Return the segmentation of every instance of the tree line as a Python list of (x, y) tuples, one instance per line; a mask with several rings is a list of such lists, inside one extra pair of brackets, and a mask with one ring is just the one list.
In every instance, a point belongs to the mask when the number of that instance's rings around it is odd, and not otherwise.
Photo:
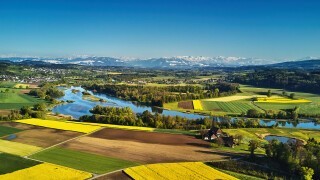
[(142, 113), (134, 113), (133, 110), (128, 107), (123, 108), (117, 107), (105, 107), (98, 105), (89, 111), (94, 115), (84, 115), (79, 118), (80, 121), (98, 123), (112, 124), (134, 126), (149, 127), (165, 129), (176, 129), (193, 130), (208, 129), (212, 127), (231, 128), (249, 128), (266, 127), (259, 124), (259, 120), (255, 119), (240, 119), (233, 121), (229, 120), (221, 121), (214, 121), (208, 117), (196, 119), (189, 119), (179, 116), (172, 116), (162, 115), (158, 113), (152, 113), (146, 110)]
[(320, 142), (318, 142), (313, 138), (308, 140), (306, 145), (302, 145), (298, 140), (296, 143), (283, 143), (278, 141), (274, 139), (264, 146), (266, 153), (267, 157), (276, 161), (285, 167), (288, 167), (289, 171), (299, 176), (303, 179), (309, 180), (314, 179), (320, 179)]
[[(260, 118), (277, 119), (287, 119), (298, 120), (299, 114), (300, 116), (299, 112), (300, 108), (298, 107), (296, 107), (292, 109), (288, 109), (285, 111), (278, 111), (268, 110), (264, 112), (261, 112), (255, 109), (249, 109), (246, 114), (247, 117), (252, 118)], [(310, 118), (310, 115), (309, 116)]]
[(123, 99), (132, 101), (136, 101), (140, 103), (149, 105), (162, 107), (164, 103), (174, 102), (186, 100), (209, 98), (232, 95), (238, 92), (239, 88), (239, 84), (223, 83), (217, 84), (209, 84), (203, 87), (187, 85), (188, 86), (168, 86), (162, 87), (152, 86), (141, 86), (119, 85), (109, 84), (101, 85), (95, 84), (83, 86), (87, 89), (96, 92), (103, 93), (117, 97)]
[(275, 88), (280, 88), (288, 90), (315, 93), (319, 94), (320, 84), (320, 71), (313, 71), (293, 70), (271, 69), (261, 70), (257, 70), (250, 72), (246, 73), (242, 73), (232, 74), (228, 76), (229, 81), (234, 82), (253, 85), (258, 87)]
[(51, 84), (47, 83), (49, 84), (44, 84), (38, 89), (32, 89), (28, 94), (32, 96), (38, 97), (39, 98), (44, 99), (48, 101), (54, 101), (56, 97), (57, 98), (64, 96), (64, 92), (58, 89), (55, 85)]
[(0, 120), (5, 121), (15, 120), (33, 118), (40, 118), (44, 119), (46, 117), (47, 105), (44, 103), (39, 103), (32, 106), (25, 106), (21, 108), (18, 110), (11, 110), (8, 116), (0, 116)]

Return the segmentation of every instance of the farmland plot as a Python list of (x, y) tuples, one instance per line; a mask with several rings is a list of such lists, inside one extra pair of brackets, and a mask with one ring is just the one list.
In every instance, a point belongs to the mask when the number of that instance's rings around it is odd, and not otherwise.
[(7, 88), (0, 88), (0, 97), (0, 109), (19, 109), (24, 106), (32, 106), (37, 103), (43, 102), (43, 100), (38, 99), (25, 94), (23, 94), (22, 95), (21, 90), (15, 89), (8, 89), (9, 91), (7, 92)]
[(193, 102), (191, 101), (186, 101), (182, 102), (178, 102), (178, 106), (179, 108), (188, 109), (193, 109)]
[(259, 111), (261, 111), (261, 110), (249, 102), (225, 102), (207, 101), (202, 101), (202, 104), (205, 110), (223, 111), (225, 112), (238, 113), (245, 113), (250, 109), (255, 109)]
[(52, 164), (48, 163), (43, 163), (38, 165), (37, 165), (24, 169), (19, 170), (14, 172), (2, 175), (0, 175), (0, 179), (7, 179), (12, 180), (21, 179), (30, 180), (28, 179), (37, 180), (42, 180), (47, 179), (58, 180), (63, 179), (68, 180), (83, 179), (83, 180), (91, 177), (93, 176), (89, 173), (69, 168)]
[(236, 180), (237, 178), (224, 173), (206, 165), (200, 162), (192, 162), (188, 163), (168, 163), (158, 164), (144, 165), (125, 169), (124, 172), (130, 176), (134, 179), (138, 180), (143, 179), (178, 179), (176, 180), (185, 179), (191, 179), (189, 180), (198, 179), (213, 179)]
[(22, 131), (22, 130), (15, 128), (3, 126), (2, 127), (0, 123), (0, 137), (11, 134)]
[(112, 157), (129, 160), (134, 162), (143, 163), (175, 162), (190, 161), (199, 161), (214, 160), (226, 157), (215, 153), (210, 150), (210, 143), (193, 137), (192, 136), (172, 134), (137, 131), (120, 130), (112, 129), (103, 129), (92, 134), (88, 137), (82, 137), (68, 142), (62, 145), (65, 148), (80, 151), (103, 155), (103, 156)]
[[(225, 102), (237, 101), (239, 100), (250, 99), (254, 97), (258, 97), (256, 96), (239, 96), (238, 95), (234, 96), (220, 97), (217, 98), (205, 99), (202, 101), (210, 101)], [(263, 97), (267, 97), (262, 95), (261, 95)]]
[(200, 100), (193, 100), (193, 109), (196, 110), (203, 110), (202, 105)]
[(258, 102), (273, 103), (282, 103), (289, 104), (294, 103), (292, 104), (299, 103), (297, 104), (302, 103), (308, 103), (312, 102), (310, 100), (302, 99), (291, 99), (287, 98), (275, 97), (276, 98), (272, 97), (267, 97), (263, 98), (257, 98), (257, 101), (254, 102)]
[[(59, 143), (78, 136), (82, 135), (84, 133), (75, 132), (71, 131), (67, 131), (55, 129), (40, 127), (36, 127), (35, 125), (35, 128), (23, 131), (10, 136), (5, 137), (3, 137), (3, 139), (7, 139), (11, 141), (18, 142), (25, 144), (27, 144), (45, 148)], [(11, 136), (14, 136), (13, 139)]]
[(123, 168), (138, 165), (132, 162), (115, 158), (112, 158), (85, 152), (75, 151), (70, 149), (60, 148), (50, 148), (52, 149), (45, 150), (31, 156), (31, 158), (52, 163), (57, 164), (68, 167), (94, 173), (99, 174), (112, 171)]
[(85, 124), (71, 123), (73, 122), (64, 121), (66, 122), (60, 121), (47, 120), (35, 119), (25, 119), (23, 120), (17, 120), (16, 122), (22, 123), (39, 126), (56, 129), (72, 131), (85, 133), (89, 133), (96, 130), (100, 129), (102, 127), (98, 126)]
[(83, 122), (79, 122), (69, 121), (69, 123), (81, 124), (86, 125), (98, 126), (103, 127), (117, 129), (131, 130), (144, 131), (153, 131), (156, 129), (154, 128), (147, 127), (131, 126), (121, 125), (107, 124), (97, 123)]
[[(23, 158), (19, 156), (9, 154), (5, 153), (0, 153), (0, 161), (1, 159), (0, 168), (0, 175), (3, 174), (10, 173), (18, 170), (27, 168), (40, 164), (39, 162)], [(1, 163), (4, 162), (6, 163)]]
[(34, 152), (41, 150), (42, 148), (35, 146), (24, 144), (16, 142), (14, 142), (3, 140), (0, 139), (0, 152), (4, 152), (6, 153), (13, 154), (23, 156), (28, 155)]

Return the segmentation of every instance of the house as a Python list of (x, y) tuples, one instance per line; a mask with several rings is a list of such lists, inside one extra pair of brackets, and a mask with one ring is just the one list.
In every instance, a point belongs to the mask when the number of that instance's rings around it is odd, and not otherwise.
[(214, 127), (213, 127), (205, 134), (204, 139), (209, 141), (214, 140), (219, 144), (224, 145), (228, 147), (234, 147), (235, 143), (236, 144), (233, 136), (228, 136), (228, 134), (224, 133), (223, 132), (220, 128)]
[(216, 127), (212, 127), (207, 133), (204, 137), (204, 140), (213, 140), (220, 137), (222, 134), (223, 136), (223, 133), (221, 129)]
[(235, 142), (233, 136), (230, 136), (226, 137), (222, 137), (224, 144), (224, 145), (228, 147), (232, 147), (233, 148), (235, 144)]

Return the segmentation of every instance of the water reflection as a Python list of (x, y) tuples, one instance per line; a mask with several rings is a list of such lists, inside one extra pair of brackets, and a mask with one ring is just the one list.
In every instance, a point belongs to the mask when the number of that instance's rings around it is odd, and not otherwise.
[[(55, 113), (57, 112), (63, 114), (70, 115), (77, 119), (83, 115), (92, 114), (88, 111), (97, 105), (117, 107), (130, 107), (133, 111), (137, 113), (141, 113), (147, 110), (151, 112), (174, 116), (178, 115), (184, 117), (191, 119), (202, 118), (206, 117), (206, 116), (195, 114), (191, 114), (168, 110), (164, 110), (160, 108), (147, 106), (132, 102), (119, 99), (118, 98), (98, 93), (94, 93), (91, 91), (87, 91), (99, 98), (106, 100), (108, 102), (95, 102), (88, 100), (82, 99), (82, 93), (85, 89), (78, 87), (69, 87), (71, 88), (59, 87), (64, 90), (65, 96), (58, 99), (65, 101), (69, 100), (73, 100), (73, 103), (63, 104), (55, 107), (51, 110)], [(72, 93), (72, 89), (78, 90), (81, 92)]]

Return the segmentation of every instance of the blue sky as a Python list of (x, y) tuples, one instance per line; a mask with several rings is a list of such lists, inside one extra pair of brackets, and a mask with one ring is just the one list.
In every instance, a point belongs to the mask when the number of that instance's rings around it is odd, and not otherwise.
[(320, 56), (320, 1), (312, 0), (240, 0), (138, 0), (50, 0), (1, 0), (0, 5), (0, 54), (7, 54), (49, 56), (89, 55), (106, 56), (152, 57), (186, 55), (199, 56), (231, 56), (254, 57), (269, 59), (295, 59), (307, 56)]

